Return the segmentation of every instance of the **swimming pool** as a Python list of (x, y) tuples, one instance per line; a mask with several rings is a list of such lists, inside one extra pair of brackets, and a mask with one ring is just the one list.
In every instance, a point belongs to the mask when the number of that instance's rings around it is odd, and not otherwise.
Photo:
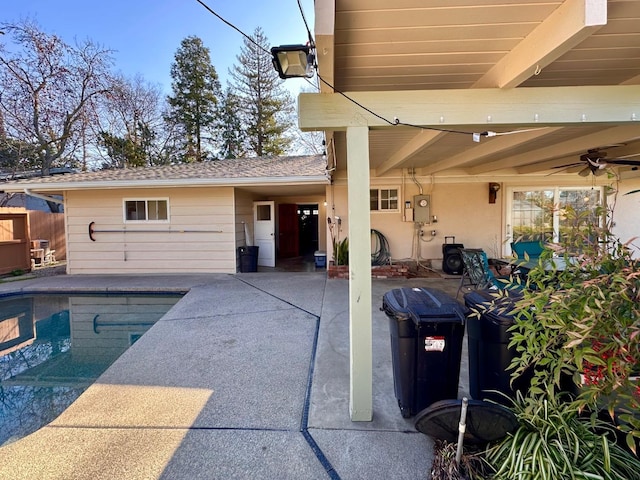
[(0, 446), (13, 442), (37, 430), (55, 419), (127, 349), (137, 340), (182, 297), (177, 294), (126, 294), (23, 295), (0, 298)]

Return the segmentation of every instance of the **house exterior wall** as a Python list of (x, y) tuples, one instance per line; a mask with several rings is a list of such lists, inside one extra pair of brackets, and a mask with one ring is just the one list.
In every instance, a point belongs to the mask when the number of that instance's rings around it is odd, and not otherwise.
[[(393, 260), (416, 260), (418, 248), (421, 260), (442, 260), (442, 247), (446, 236), (455, 236), (455, 243), (460, 243), (469, 248), (482, 248), (492, 257), (499, 257), (510, 253), (504, 240), (507, 229), (505, 196), (509, 186), (542, 186), (540, 179), (533, 179), (529, 182), (502, 183), (495, 203), (489, 203), (488, 180), (431, 184), (427, 178), (417, 178), (422, 187), (422, 194), (431, 196), (431, 216), (437, 216), (437, 223), (424, 224), (422, 237), (418, 235), (419, 231), (413, 222), (403, 222), (405, 201), (411, 201), (411, 207), (415, 207), (413, 197), (421, 192), (417, 184), (400, 176), (371, 178), (371, 188), (398, 188), (398, 212), (371, 212), (371, 228), (380, 231), (388, 241)], [(614, 222), (613, 233), (623, 242), (632, 241), (630, 245), (635, 251), (636, 256), (640, 255), (640, 193), (625, 195), (629, 191), (640, 190), (640, 177), (624, 178), (619, 182), (617, 198), (607, 197), (608, 205), (614, 207), (613, 218)], [(327, 232), (328, 260), (332, 259), (332, 233), (341, 240), (348, 236), (347, 186), (342, 178), (336, 178), (332, 186), (327, 187), (328, 208), (328, 215), (340, 217), (342, 223), (340, 229), (334, 222), (333, 229)], [(544, 185), (551, 186), (556, 184), (548, 181)], [(437, 235), (430, 235), (434, 229)]]
[[(234, 214), (234, 196), (232, 187), (213, 188), (149, 189), (121, 189), (66, 192), (65, 199), (67, 222), (67, 272), (74, 274), (170, 273), (236, 273), (236, 218)], [(124, 222), (123, 199), (165, 199), (169, 200), (169, 222)], [(94, 242), (89, 237), (88, 230), (90, 222), (95, 222)]]
[[(371, 212), (371, 228), (380, 231), (388, 241), (392, 259), (397, 260), (416, 260), (418, 251), (421, 260), (442, 260), (442, 245), (445, 241), (445, 236), (455, 236), (455, 242), (470, 248), (482, 248), (493, 256), (498, 254), (503, 215), (500, 198), (495, 204), (488, 204), (488, 188), (486, 183), (445, 184), (433, 186), (423, 185), (422, 194), (431, 196), (431, 215), (437, 215), (437, 223), (424, 224), (422, 237), (413, 221), (404, 221), (404, 201), (410, 201), (413, 208), (414, 195), (418, 195), (420, 191), (417, 185), (402, 184), (402, 179), (373, 179), (371, 188), (399, 188), (398, 212)], [(334, 217), (333, 234), (341, 240), (348, 235), (347, 185), (336, 185), (328, 189), (328, 198), (333, 198), (334, 216), (340, 217), (342, 224), (337, 226)], [(331, 246), (331, 230), (327, 242)], [(431, 235), (432, 230), (436, 230), (436, 236)]]
[(254, 238), (253, 233), (253, 203), (256, 199), (255, 195), (243, 190), (235, 189), (234, 195), (235, 209), (235, 230), (236, 234), (235, 245), (237, 247), (253, 245)]
[(614, 225), (613, 232), (622, 243), (630, 242), (629, 246), (633, 249), (635, 258), (640, 258), (640, 192), (632, 193), (628, 193), (640, 189), (640, 177), (623, 179), (619, 183), (619, 187), (615, 205), (615, 210), (613, 216)]

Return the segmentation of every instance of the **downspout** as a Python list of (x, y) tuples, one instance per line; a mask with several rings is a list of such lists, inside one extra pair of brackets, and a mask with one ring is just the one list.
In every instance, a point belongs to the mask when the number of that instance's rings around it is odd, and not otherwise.
[(26, 188), (25, 187), (24, 192), (25, 194), (36, 198), (39, 198), (48, 202), (51, 202), (59, 204), (64, 204), (64, 201), (61, 199), (41, 194), (35, 193)]

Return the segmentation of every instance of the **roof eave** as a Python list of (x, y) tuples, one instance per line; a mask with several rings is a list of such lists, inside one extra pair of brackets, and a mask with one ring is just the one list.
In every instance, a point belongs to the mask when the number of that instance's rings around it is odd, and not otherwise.
[(330, 180), (325, 174), (315, 176), (277, 177), (222, 178), (206, 179), (201, 178), (176, 180), (163, 179), (157, 180), (121, 180), (103, 181), (69, 182), (59, 181), (48, 183), (30, 182), (8, 183), (0, 186), (1, 191), (12, 193), (22, 192), (26, 189), (39, 192), (70, 191), (96, 189), (153, 188), (204, 187), (221, 187), (264, 186), (284, 186), (329, 184)]

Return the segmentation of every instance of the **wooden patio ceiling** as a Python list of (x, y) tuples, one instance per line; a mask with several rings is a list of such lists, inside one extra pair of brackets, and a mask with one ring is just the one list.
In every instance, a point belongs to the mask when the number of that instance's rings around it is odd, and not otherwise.
[[(358, 98), (373, 98), (368, 94), (378, 92), (384, 103), (391, 92), (401, 92), (404, 103), (411, 103), (412, 93), (452, 90), (462, 92), (477, 89), (479, 102), (485, 101), (484, 92), (490, 89), (535, 91), (540, 87), (603, 87), (640, 85), (640, 0), (393, 0), (315, 0), (315, 37), (322, 93), (336, 90)], [(587, 115), (567, 123), (546, 122), (553, 113), (539, 119), (533, 113), (529, 124), (492, 123), (491, 117), (474, 125), (462, 125), (464, 131), (494, 131), (500, 135), (474, 142), (470, 136), (401, 126), (375, 127), (370, 132), (370, 165), (378, 176), (400, 168), (415, 168), (419, 174), (439, 176), (456, 175), (545, 175), (551, 173), (573, 175), (576, 170), (561, 170), (553, 167), (579, 161), (580, 155), (591, 149), (604, 147), (608, 157), (640, 160), (640, 96), (636, 88), (624, 92), (622, 102), (628, 105), (628, 118), (623, 122), (607, 121), (594, 124)], [(344, 132), (335, 131), (333, 140), (339, 158), (344, 149)], [(379, 112), (393, 119), (394, 106), (388, 102)], [(607, 93), (603, 98), (615, 98), (618, 92), (594, 88), (594, 94)], [(406, 106), (396, 105), (400, 121)], [(438, 122), (433, 122), (424, 126), (439, 128)], [(515, 130), (528, 130), (524, 133), (506, 134)], [(338, 162), (338, 170), (345, 167)]]

